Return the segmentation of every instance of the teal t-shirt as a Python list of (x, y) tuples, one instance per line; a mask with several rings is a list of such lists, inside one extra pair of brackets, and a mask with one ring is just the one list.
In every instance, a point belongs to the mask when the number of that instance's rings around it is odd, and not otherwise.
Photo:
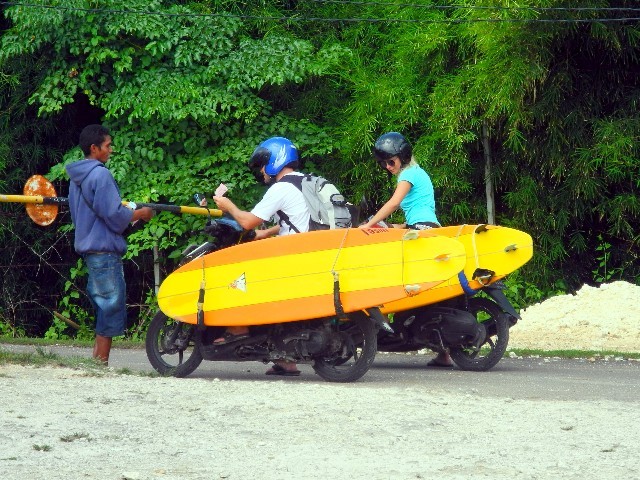
[(403, 181), (409, 182), (412, 186), (409, 192), (402, 201), (400, 205), (404, 212), (406, 223), (410, 225), (422, 222), (430, 222), (439, 223), (436, 216), (435, 209), (435, 198), (433, 185), (429, 176), (420, 166), (416, 165), (405, 168), (399, 173), (398, 182)]

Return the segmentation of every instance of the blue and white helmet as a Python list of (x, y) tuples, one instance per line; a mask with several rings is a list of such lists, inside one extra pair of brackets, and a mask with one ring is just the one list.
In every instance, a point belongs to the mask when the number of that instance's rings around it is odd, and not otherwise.
[(260, 168), (265, 167), (265, 173), (270, 176), (275, 176), (287, 165), (299, 160), (297, 149), (291, 141), (283, 137), (272, 137), (261, 143), (254, 151), (249, 161), (250, 168)]

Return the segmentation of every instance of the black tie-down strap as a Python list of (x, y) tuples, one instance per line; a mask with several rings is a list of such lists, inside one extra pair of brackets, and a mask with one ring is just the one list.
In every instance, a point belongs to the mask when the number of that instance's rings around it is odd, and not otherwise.
[[(387, 320), (382, 314), (378, 308), (371, 308), (366, 311), (379, 330), (383, 330), (389, 333), (395, 333), (389, 324)], [(333, 272), (334, 278), (334, 307), (338, 318), (343, 318), (346, 316), (340, 299), (340, 294), (339, 277), (337, 272)]]
[(203, 308), (205, 292), (205, 284), (203, 280), (200, 287), (197, 307), (197, 326), (198, 330), (203, 330), (206, 328), (204, 322), (204, 312)]
[(340, 292), (339, 275), (337, 272), (333, 272), (334, 282), (333, 292), (334, 296), (334, 306), (337, 317), (341, 318), (345, 317), (345, 313), (341, 301), (340, 296)]
[(385, 316), (380, 312), (379, 308), (375, 307), (376, 308), (371, 308), (367, 309), (367, 313), (379, 330), (383, 330), (388, 333), (394, 333), (393, 328), (389, 324)]

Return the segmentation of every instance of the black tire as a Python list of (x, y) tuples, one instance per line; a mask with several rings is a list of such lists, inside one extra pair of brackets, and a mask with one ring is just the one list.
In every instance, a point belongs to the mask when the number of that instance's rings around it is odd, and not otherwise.
[(469, 302), (469, 310), (485, 327), (487, 331), (487, 336), (479, 351), (460, 347), (451, 347), (450, 352), (451, 358), (460, 369), (470, 371), (487, 371), (495, 366), (503, 356), (507, 348), (509, 339), (509, 323), (508, 318), (496, 303), (486, 298), (471, 298)]
[(344, 383), (358, 380), (368, 371), (375, 358), (377, 350), (377, 328), (373, 321), (361, 311), (349, 314), (350, 321), (341, 324), (340, 332), (344, 337), (346, 347), (343, 355), (339, 357), (323, 358), (315, 358), (313, 368), (318, 375), (327, 381)]
[(159, 311), (152, 320), (147, 331), (145, 343), (147, 356), (154, 369), (162, 375), (178, 377), (184, 377), (195, 371), (203, 359), (198, 346), (194, 341), (195, 331), (195, 326), (175, 321)]

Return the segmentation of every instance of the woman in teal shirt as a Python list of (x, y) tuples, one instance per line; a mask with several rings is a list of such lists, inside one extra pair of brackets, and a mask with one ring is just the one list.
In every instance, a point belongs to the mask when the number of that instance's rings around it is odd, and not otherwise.
[[(398, 227), (423, 230), (440, 227), (435, 211), (435, 198), (433, 185), (429, 176), (415, 161), (412, 155), (412, 147), (402, 134), (395, 132), (388, 132), (379, 137), (375, 143), (373, 150), (376, 160), (381, 167), (391, 174), (397, 176), (397, 184), (393, 196), (366, 222), (359, 228), (369, 228), (388, 217), (400, 207), (401, 207), (405, 215), (405, 224)], [(448, 352), (439, 352), (435, 358), (428, 362), (426, 366), (452, 368), (453, 362)]]
[(412, 146), (402, 134), (395, 132), (388, 132), (379, 137), (375, 143), (373, 150), (376, 160), (381, 167), (391, 174), (397, 176), (397, 184), (393, 195), (361, 228), (369, 228), (388, 217), (400, 207), (404, 211), (406, 224), (400, 226), (404, 228), (421, 229), (435, 228), (440, 226), (435, 213), (435, 198), (433, 185), (429, 176), (415, 161), (412, 155)]

